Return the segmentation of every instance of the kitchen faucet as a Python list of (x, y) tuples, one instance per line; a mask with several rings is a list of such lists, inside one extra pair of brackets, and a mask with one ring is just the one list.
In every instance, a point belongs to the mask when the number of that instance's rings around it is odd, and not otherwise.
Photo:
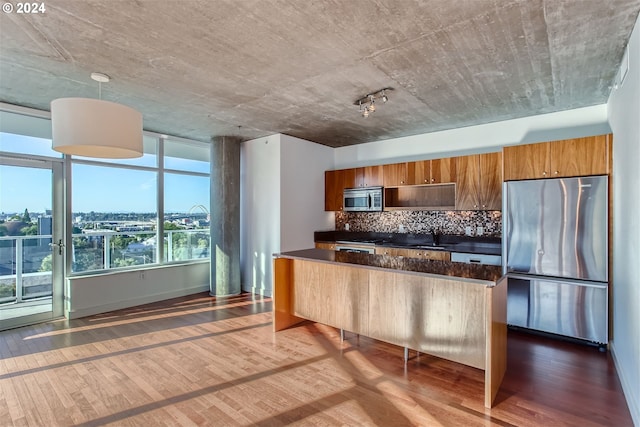
[(432, 245), (435, 246), (439, 246), (439, 240), (440, 236), (438, 232), (433, 228), (430, 231), (430, 233), (432, 237)]

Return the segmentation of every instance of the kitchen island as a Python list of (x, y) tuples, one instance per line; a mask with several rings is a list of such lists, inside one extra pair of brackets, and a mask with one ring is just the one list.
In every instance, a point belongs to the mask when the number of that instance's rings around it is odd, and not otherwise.
[(381, 255), (333, 251), (320, 249), (308, 249), (277, 254), (274, 261), (274, 331), (282, 330), (305, 320), (317, 322), (484, 370), (485, 374), (484, 405), (491, 408), (506, 369), (506, 281), (502, 276), (500, 267)]

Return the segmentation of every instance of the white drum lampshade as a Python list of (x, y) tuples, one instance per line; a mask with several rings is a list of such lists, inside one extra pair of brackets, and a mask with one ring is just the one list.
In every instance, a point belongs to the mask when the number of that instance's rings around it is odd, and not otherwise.
[(111, 158), (115, 159), (140, 157), (143, 153), (142, 115), (138, 111), (123, 105), (103, 100), (86, 98), (60, 98), (51, 102), (52, 135), (53, 139), (52, 149), (65, 154), (99, 158)]

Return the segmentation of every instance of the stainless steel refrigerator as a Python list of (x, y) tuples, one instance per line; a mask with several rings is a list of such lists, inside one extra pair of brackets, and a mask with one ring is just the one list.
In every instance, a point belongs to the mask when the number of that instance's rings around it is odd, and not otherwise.
[(507, 323), (513, 325), (605, 344), (608, 340), (608, 178), (604, 176), (514, 181), (504, 183), (503, 202), (503, 268), (509, 276), (508, 292)]

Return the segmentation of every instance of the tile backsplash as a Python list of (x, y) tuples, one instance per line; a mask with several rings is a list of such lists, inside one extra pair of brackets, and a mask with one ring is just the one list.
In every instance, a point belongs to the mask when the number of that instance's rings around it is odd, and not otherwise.
[(464, 235), (470, 230), (472, 236), (478, 236), (480, 230), (484, 236), (501, 237), (502, 229), (502, 211), (386, 211), (384, 212), (335, 212), (335, 230), (347, 230), (357, 232), (372, 232), (395, 233), (402, 232), (418, 234), (426, 234), (433, 228), (443, 234)]

